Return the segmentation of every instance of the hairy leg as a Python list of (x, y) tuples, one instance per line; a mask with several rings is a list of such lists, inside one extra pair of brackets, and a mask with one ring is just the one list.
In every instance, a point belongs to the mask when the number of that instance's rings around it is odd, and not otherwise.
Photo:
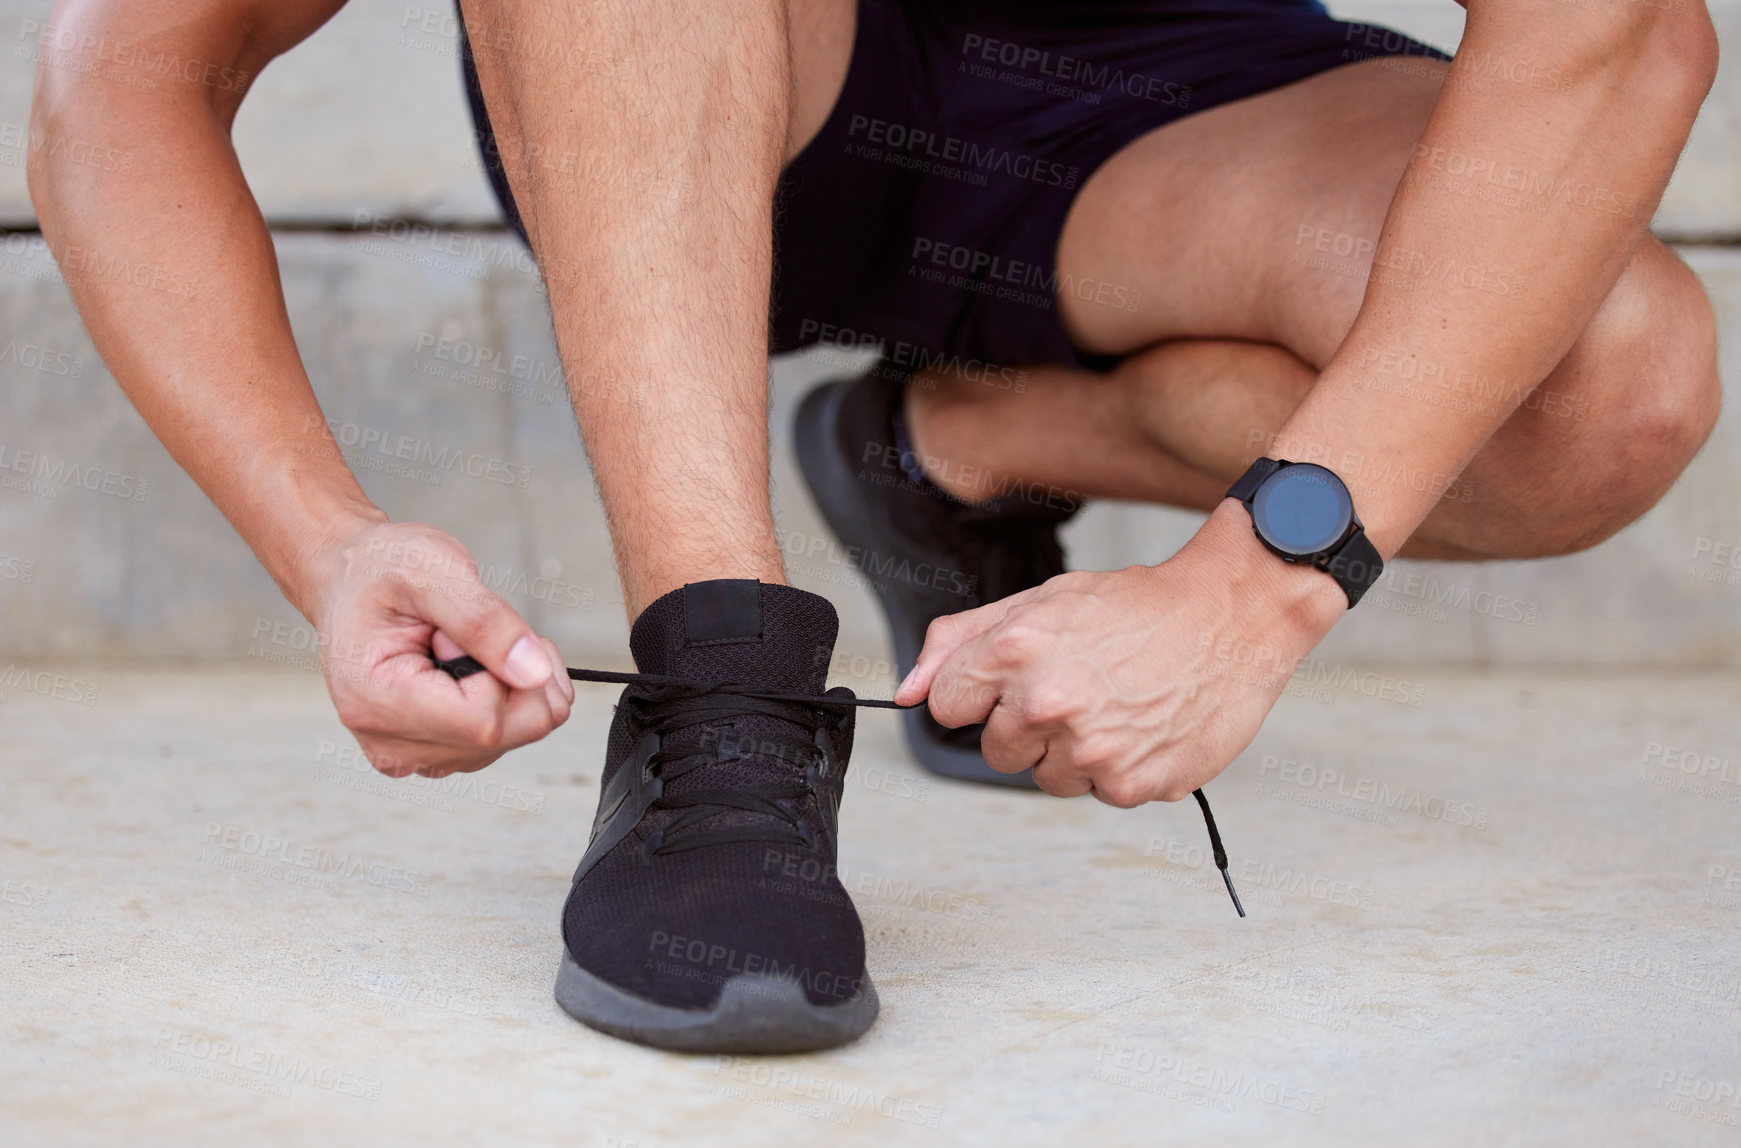
[[(1059, 296), (1066, 327), (1084, 349), (1129, 356), (1109, 376), (1050, 367), (1034, 370), (1019, 396), (940, 376), (923, 379), (907, 401), (916, 446), (948, 489), (957, 474), (1000, 474), (1106, 496), (1209, 509), (1294, 410), (1346, 334), (1359, 307), (1380, 226), (1438, 91), (1419, 60), (1406, 73), (1379, 62), (1350, 66), (1170, 125), (1130, 145), (1090, 179), (1072, 212), (1059, 248), (1061, 274), (1143, 290), (1143, 305), (1135, 312)], [(1461, 476), (1410, 476), (1448, 491), (1402, 553), (1433, 558), (1531, 557), (1593, 546), (1644, 512), (1667, 490), (1709, 432), (1719, 401), (1711, 310), (1691, 272), (1659, 242), (1647, 237), (1585, 331), (1531, 398), (1502, 426)], [(1374, 364), (1375, 383), (1435, 403), (1495, 401), (1538, 380), (1449, 380), (1402, 360)]]
[[(631, 619), (655, 598), (688, 582), (727, 577), (784, 581), (768, 498), (766, 362), (774, 187), (782, 164), (822, 123), (846, 72), (853, 9), (837, 0), (660, 0), (572, 6), (465, 0), (481, 86), (513, 190), (549, 291), (557, 339), (580, 425), (607, 512)], [(535, 50), (548, 43), (565, 45), (561, 54)]]

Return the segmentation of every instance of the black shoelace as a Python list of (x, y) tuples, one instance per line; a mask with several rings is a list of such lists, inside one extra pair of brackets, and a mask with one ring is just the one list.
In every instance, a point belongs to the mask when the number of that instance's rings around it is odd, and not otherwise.
[[(630, 703), (661, 711), (643, 727), (664, 734), (710, 721), (756, 713), (807, 726), (805, 710), (839, 713), (849, 707), (907, 710), (918, 706), (901, 706), (890, 700), (856, 698), (847, 695), (821, 696), (735, 683), (705, 682), (665, 675), (566, 668), (570, 680), (636, 686), (647, 689), (646, 696), (629, 695)], [(807, 826), (784, 803), (803, 796), (811, 787), (794, 781), (691, 791), (680, 795), (661, 794), (657, 804), (686, 811), (642, 845), (647, 851), (668, 853), (729, 840), (781, 840), (813, 846), (815, 841)], [(712, 816), (722, 808), (765, 814), (791, 825), (790, 836), (769, 837), (767, 828), (732, 826), (687, 833), (673, 840), (677, 831)], [(1246, 915), (1230, 877), (1228, 859), (1206, 796), (1200, 787), (1192, 793), (1203, 815), (1215, 862), (1240, 918)], [(716, 745), (709, 751), (653, 756), (668, 781), (716, 759), (723, 745)], [(484, 667), (469, 655), (450, 660), (434, 660), (435, 666), (457, 679), (484, 671)], [(753, 753), (818, 754), (816, 747), (795, 741), (768, 746), (756, 742)]]

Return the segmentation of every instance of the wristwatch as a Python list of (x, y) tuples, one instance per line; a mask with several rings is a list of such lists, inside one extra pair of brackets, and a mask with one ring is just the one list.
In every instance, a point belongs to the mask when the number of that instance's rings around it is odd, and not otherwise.
[(1333, 471), (1315, 464), (1265, 458), (1259, 458), (1228, 491), (1226, 497), (1238, 499), (1251, 515), (1255, 535), (1266, 548), (1287, 562), (1314, 566), (1328, 573), (1343, 588), (1351, 609), (1377, 581), (1384, 567), (1381, 557), (1365, 534), (1346, 486)]

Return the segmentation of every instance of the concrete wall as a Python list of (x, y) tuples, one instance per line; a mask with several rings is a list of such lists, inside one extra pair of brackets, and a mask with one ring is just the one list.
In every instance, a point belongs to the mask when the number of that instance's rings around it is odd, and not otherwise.
[[(459, 230), (402, 239), (330, 230), (279, 232), (278, 245), (293, 323), (316, 386), (369, 493), (394, 516), (435, 522), (465, 540), (510, 600), (578, 660), (621, 660), (626, 629), (600, 508), (560, 382), (544, 303), (523, 251), (500, 230), (472, 151), (447, 22), (422, 30), (419, 6), (355, 2), (305, 46), (261, 75), (235, 129), (245, 168), (271, 220), (284, 226), (349, 228), (359, 214), (436, 221)], [(97, 359), (38, 236), (18, 230), (0, 238), (0, 453), (0, 599), (0, 651), (8, 654), (306, 658), (310, 636), (228, 526), (156, 443)], [(1712, 560), (1741, 541), (1741, 419), (1732, 410), (1677, 489), (1645, 519), (1596, 551), (1563, 560), (1473, 567), (1398, 563), (1393, 575), (1329, 640), (1324, 657), (1441, 661), (1741, 664), (1741, 573)], [(1657, 221), (1658, 232), (1696, 241), (1681, 249), (1709, 287), (1725, 326), (1723, 377), (1731, 395), (1741, 388), (1741, 249), (1697, 241), (1741, 237), (1741, 74), (1727, 61)], [(873, 601), (820, 528), (791, 463), (786, 428), (798, 394), (839, 365), (804, 356), (775, 363), (776, 503), (795, 582), (834, 597), (846, 620), (841, 649), (872, 666), (887, 655)], [(33, 227), (23, 181), (23, 146), (6, 132), (25, 122), (36, 33), (49, 5), (0, 1), (0, 222)], [(1098, 505), (1069, 530), (1074, 564), (1107, 568), (1165, 557), (1191, 533), (1196, 516), (1144, 507)], [(1340, 14), (1388, 22), (1449, 48), (1456, 44), (1463, 12), (1450, 3), (1337, 5)], [(404, 438), (427, 459), (463, 459), (455, 469), (399, 464), (377, 446)], [(1741, 45), (1741, 2), (1715, 7), (1726, 43)], [(528, 477), (524, 487), (464, 473), (492, 463)], [(59, 480), (32, 483), (23, 473), (38, 458)], [(477, 366), (479, 349), (510, 372)]]

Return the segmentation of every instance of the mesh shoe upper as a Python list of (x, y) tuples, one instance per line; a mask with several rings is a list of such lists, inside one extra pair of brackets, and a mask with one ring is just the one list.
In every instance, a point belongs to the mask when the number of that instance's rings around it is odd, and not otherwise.
[[(562, 925), (568, 952), (584, 970), (638, 996), (672, 1007), (706, 1008), (733, 975), (770, 975), (798, 981), (813, 1004), (843, 1003), (858, 994), (865, 971), (862, 923), (836, 874), (835, 820), (852, 740), (852, 712), (715, 693), (696, 697), (632, 685), (624, 693), (612, 726), (601, 788), (608, 793), (620, 768), (637, 767), (649, 730), (659, 735), (648, 771), (660, 778), (659, 793), (626, 836), (586, 868), (570, 894)], [(692, 585), (652, 603), (635, 623), (630, 644), (641, 672), (820, 695), (839, 623), (832, 606), (819, 596), (782, 586), (723, 581)]]

